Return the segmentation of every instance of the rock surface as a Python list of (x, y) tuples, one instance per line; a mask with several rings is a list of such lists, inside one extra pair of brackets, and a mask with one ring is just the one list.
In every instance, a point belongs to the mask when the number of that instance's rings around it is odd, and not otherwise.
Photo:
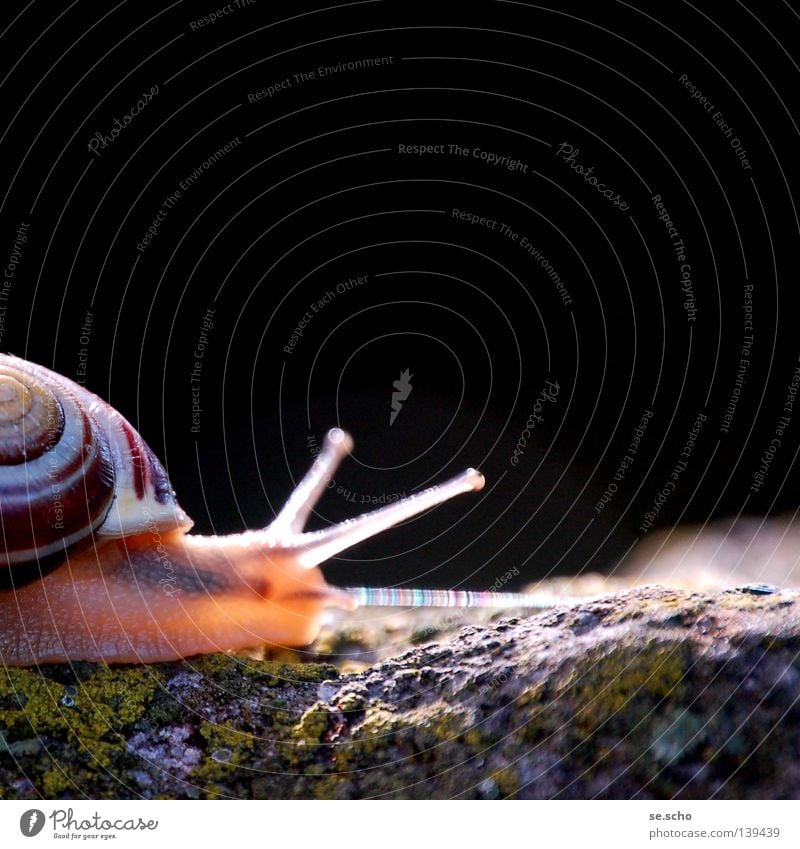
[(374, 609), (339, 623), (318, 644), (310, 662), (290, 654), (260, 660), (222, 655), (145, 667), (60, 666), (37, 670), (0, 669), (0, 798), (51, 798), (309, 798), (797, 798), (800, 791), (800, 593), (759, 591), (757, 587), (715, 594), (644, 587), (525, 618), (431, 610), (376, 615)]

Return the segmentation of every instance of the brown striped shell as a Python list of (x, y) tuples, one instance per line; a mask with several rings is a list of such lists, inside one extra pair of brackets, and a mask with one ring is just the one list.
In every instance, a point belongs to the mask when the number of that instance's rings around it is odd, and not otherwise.
[(16, 357), (0, 354), (0, 567), (35, 562), (44, 557), (63, 552), (94, 534), (108, 538), (137, 534), (149, 529), (153, 533), (189, 528), (193, 525), (176, 501), (164, 469), (137, 431), (114, 409), (83, 387), (45, 368)]

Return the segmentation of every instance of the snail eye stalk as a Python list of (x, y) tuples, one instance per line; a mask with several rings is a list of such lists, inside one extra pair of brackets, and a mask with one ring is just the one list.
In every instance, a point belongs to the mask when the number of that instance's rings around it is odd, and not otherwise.
[(388, 505), (323, 530), (303, 533), (302, 529), (341, 461), (352, 450), (353, 442), (349, 435), (337, 428), (328, 432), (320, 452), (309, 471), (299, 483), (276, 518), (266, 530), (266, 534), (271, 543), (293, 554), (301, 566), (310, 569), (341, 552), (457, 495), (482, 489), (485, 483), (483, 475), (475, 469), (469, 469), (441, 484), (433, 486)]

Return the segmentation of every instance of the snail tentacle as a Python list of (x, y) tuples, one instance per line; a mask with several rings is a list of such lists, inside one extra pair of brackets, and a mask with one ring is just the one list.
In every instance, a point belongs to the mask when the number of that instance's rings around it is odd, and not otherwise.
[(285, 539), (302, 531), (314, 507), (324, 492), (343, 458), (351, 452), (353, 447), (352, 437), (339, 428), (334, 428), (327, 433), (320, 452), (309, 470), (294, 490), (276, 518), (269, 526), (269, 531), (278, 539)]
[(483, 475), (475, 469), (469, 469), (443, 483), (403, 498), (396, 502), (320, 531), (301, 533), (307, 520), (344, 456), (351, 452), (353, 444), (352, 436), (336, 427), (327, 433), (321, 450), (310, 469), (292, 493), (276, 519), (262, 532), (249, 532), (254, 535), (262, 535), (263, 542), (278, 549), (293, 553), (300, 565), (309, 570), (345, 550), (459, 494), (482, 489), (485, 482)]
[(118, 411), (84, 388), (49, 369), (0, 353), (0, 577), (0, 665), (26, 665), (67, 661), (152, 662), (217, 651), (233, 651), (265, 646), (304, 646), (316, 639), (327, 607), (353, 608), (357, 602), (355, 595), (327, 584), (318, 563), (460, 493), (482, 489), (484, 477), (474, 469), (390, 505), (315, 533), (303, 529), (341, 460), (352, 450), (352, 438), (339, 428), (329, 431), (319, 454), (274, 521), (263, 529), (224, 536), (189, 535), (192, 521), (179, 506), (164, 468), (132, 425)]
[(350, 547), (448, 500), (457, 495), (481, 490), (486, 482), (483, 475), (475, 469), (470, 468), (443, 483), (403, 498), (395, 503), (379, 508), (320, 531), (303, 533), (286, 542), (285, 547), (292, 550), (299, 564), (305, 568), (310, 569)]

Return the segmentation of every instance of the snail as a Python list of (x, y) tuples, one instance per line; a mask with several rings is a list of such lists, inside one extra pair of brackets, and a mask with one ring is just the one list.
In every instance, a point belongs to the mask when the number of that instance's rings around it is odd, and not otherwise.
[[(456, 495), (482, 489), (485, 478), (475, 469), (371, 512), (320, 531), (304, 532), (305, 524), (341, 460), (352, 450), (352, 438), (339, 428), (329, 431), (318, 455), (275, 519), (265, 528), (224, 536), (190, 535), (193, 523), (179, 505), (162, 464), (129, 422), (116, 410), (85, 388), (48, 369), (13, 356), (0, 355), (0, 664), (20, 666), (63, 662), (150, 663), (212, 652), (245, 650), (263, 646), (304, 646), (313, 642), (321, 626), (323, 612), (330, 607), (352, 608), (360, 601), (385, 604), (408, 603), (410, 590), (344, 590), (328, 585), (318, 567), (324, 560)], [(428, 590), (428, 604), (473, 603), (480, 594)]]

